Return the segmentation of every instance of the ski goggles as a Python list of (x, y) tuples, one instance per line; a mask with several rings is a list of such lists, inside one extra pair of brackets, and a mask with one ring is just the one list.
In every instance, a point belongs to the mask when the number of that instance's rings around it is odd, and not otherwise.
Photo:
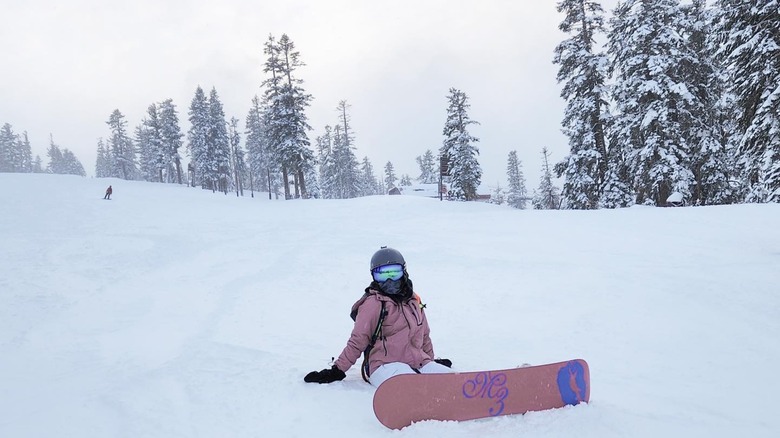
[(402, 278), (404, 273), (404, 267), (400, 264), (392, 264), (388, 265), (380, 266), (372, 270), (372, 277), (376, 282), (381, 283), (390, 280), (396, 281)]

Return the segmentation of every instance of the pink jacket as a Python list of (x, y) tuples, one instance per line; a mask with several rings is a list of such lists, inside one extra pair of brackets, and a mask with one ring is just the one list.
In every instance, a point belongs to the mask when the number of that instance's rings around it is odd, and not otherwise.
[(398, 362), (406, 363), (416, 370), (432, 361), (435, 356), (429, 333), (430, 332), (427, 320), (418, 297), (414, 297), (403, 303), (398, 303), (372, 289), (367, 289), (369, 295), (353, 304), (353, 310), (358, 310), (354, 327), (346, 346), (335, 363), (338, 368), (345, 372), (360, 359), (364, 351), (368, 346), (378, 322), (382, 302), (385, 302), (386, 316), (382, 325), (381, 333), (369, 355), (369, 374), (385, 363)]

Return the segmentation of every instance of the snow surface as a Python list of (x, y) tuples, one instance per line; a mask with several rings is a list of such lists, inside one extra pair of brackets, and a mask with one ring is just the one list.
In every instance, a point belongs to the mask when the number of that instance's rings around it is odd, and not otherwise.
[[(181, 186), (68, 176), (0, 174), (0, 437), (564, 437), (780, 437), (780, 419), (775, 402), (780, 386), (777, 371), (780, 353), (780, 204), (692, 208), (635, 208), (595, 211), (523, 211), (481, 203), (446, 202), (411, 196), (380, 196), (348, 200), (269, 201), (265, 195), (241, 198)], [(325, 368), (344, 346), (352, 325), (348, 310), (369, 282), (368, 259), (381, 244), (402, 250), (417, 289), (426, 303), (436, 355), (452, 359), (457, 370), (495, 369), (581, 358), (589, 361), (592, 381), (591, 404), (548, 411), (466, 422), (421, 422), (398, 432), (383, 428), (372, 413), (373, 388), (362, 381), (355, 366), (344, 381), (328, 385), (305, 384), (302, 379), (308, 371)], [(111, 202), (101, 199), (109, 183), (115, 188)]]

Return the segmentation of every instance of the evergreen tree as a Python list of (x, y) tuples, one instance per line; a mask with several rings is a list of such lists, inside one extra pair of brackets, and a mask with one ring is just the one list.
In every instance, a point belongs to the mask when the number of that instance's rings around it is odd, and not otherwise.
[(152, 104), (148, 107), (147, 116), (143, 121), (142, 133), (139, 133), (145, 142), (142, 149), (144, 148), (147, 161), (146, 165), (153, 170), (152, 177), (149, 181), (160, 182), (165, 182), (165, 178), (164, 174), (170, 163), (170, 158), (166, 150), (163, 139), (161, 125), (158, 108), (156, 104)]
[(50, 134), (50, 143), (49, 147), (47, 151), (47, 155), (49, 159), (49, 163), (47, 165), (47, 173), (58, 174), (65, 174), (65, 165), (63, 155), (61, 150), (58, 145), (54, 144), (53, 135)]
[(158, 177), (157, 172), (157, 168), (155, 164), (156, 149), (153, 145), (154, 141), (150, 138), (154, 135), (150, 130), (148, 126), (149, 122), (145, 117), (135, 129), (134, 142), (135, 142), (138, 158), (138, 168), (139, 178), (145, 181), (155, 181)]
[(607, 102), (604, 93), (606, 76), (607, 58), (603, 53), (594, 51), (594, 37), (604, 31), (603, 9), (599, 3), (589, 0), (562, 0), (557, 3), (557, 11), (566, 14), (558, 29), (572, 36), (556, 46), (554, 63), (559, 64), (558, 82), (565, 82), (561, 95), (568, 102), (562, 124), (564, 132), (569, 139), (570, 154), (556, 166), (556, 174), (565, 178), (562, 194), (567, 206), (574, 209), (597, 209), (607, 172), (607, 150), (605, 129), (608, 123)]
[(693, 0), (691, 4), (683, 6), (683, 33), (690, 56), (686, 58), (680, 66), (692, 95), (690, 102), (693, 115), (686, 129), (692, 149), (691, 154), (691, 168), (695, 181), (690, 202), (695, 205), (721, 204), (735, 202), (737, 198), (737, 194), (730, 182), (734, 173), (733, 154), (728, 139), (732, 134), (725, 134), (723, 129), (731, 129), (733, 116), (725, 117), (733, 110), (724, 106), (724, 98), (728, 98), (724, 86), (721, 70), (714, 58), (714, 49), (708, 40), (714, 32), (712, 14), (706, 7), (706, 0)]
[(397, 176), (395, 175), (395, 171), (392, 162), (388, 161), (385, 166), (384, 170), (385, 178), (385, 193), (387, 193), (392, 189), (396, 187)]
[(97, 154), (95, 170), (95, 176), (98, 178), (111, 177), (111, 169), (110, 164), (111, 162), (109, 153), (105, 146), (103, 138), (98, 138)]
[(378, 181), (375, 174), (373, 166), (367, 156), (365, 156), (362, 161), (360, 170), (361, 178), (361, 196), (366, 196), (382, 194), (383, 190), (381, 185)]
[(617, 109), (615, 124), (616, 141), (627, 146), (625, 157), (630, 174), (634, 176), (633, 185), (638, 203), (664, 205), (670, 193), (679, 192), (689, 199), (694, 178), (691, 168), (691, 143), (688, 128), (696, 116), (693, 102), (695, 98), (689, 90), (683, 66), (691, 57), (682, 35), (681, 13), (678, 0), (627, 0), (616, 8), (609, 37), (609, 52), (613, 59), (612, 68), (617, 78), (613, 96)]
[(50, 135), (50, 145), (47, 152), (50, 160), (47, 169), (48, 173), (59, 174), (69, 174), (73, 175), (86, 176), (84, 168), (81, 163), (71, 151), (66, 148), (62, 149), (54, 143), (53, 136)]
[(432, 184), (438, 181), (437, 161), (431, 150), (429, 148), (423, 156), (416, 157), (416, 161), (420, 169), (420, 174), (417, 179), (418, 182), (425, 184)]
[(125, 117), (118, 109), (114, 109), (107, 122), (110, 130), (110, 135), (107, 146), (110, 150), (113, 161), (112, 166), (111, 176), (118, 177), (128, 180), (136, 179), (137, 175), (137, 170), (136, 155), (133, 143), (127, 132)]
[(289, 175), (293, 177), (295, 189), (295, 197), (306, 197), (304, 170), (313, 163), (314, 159), (307, 133), (311, 129), (307, 122), (305, 110), (310, 104), (312, 98), (300, 85), (304, 82), (295, 75), (296, 70), (305, 64), (301, 61), (293, 43), (287, 35), (283, 34), (278, 42), (271, 35), (265, 45), (264, 53), (268, 56), (264, 69), (271, 76), (264, 81), (265, 91), (266, 112), (265, 116), (268, 133), (269, 146), (281, 167), (285, 198), (292, 198), (289, 188)]
[(231, 151), (231, 161), (233, 169), (234, 183), (237, 196), (243, 196), (244, 185), (247, 169), (244, 152), (240, 145), (240, 134), (238, 130), (238, 118), (232, 117), (230, 121), (229, 132), (229, 140)]
[(274, 172), (275, 162), (272, 152), (269, 147), (267, 127), (265, 123), (265, 111), (258, 96), (254, 96), (245, 124), (246, 144), (249, 163), (248, 169), (250, 174), (250, 184), (254, 187), (263, 187), (267, 188), (269, 199), (271, 199), (272, 192), (276, 192), (274, 187), (279, 180), (278, 172)]
[(63, 161), (62, 165), (63, 169), (63, 173), (72, 175), (76, 175), (84, 177), (87, 175), (82, 164), (71, 151), (66, 148), (62, 152), (62, 157)]
[(188, 115), (189, 115), (190, 128), (188, 132), (188, 140), (187, 149), (193, 163), (193, 169), (194, 173), (191, 183), (194, 187), (196, 180), (199, 181), (202, 189), (212, 189), (212, 183), (209, 166), (210, 162), (208, 146), (208, 137), (210, 129), (209, 108), (209, 104), (205, 94), (202, 88), (198, 86), (190, 106)]
[(45, 172), (43, 168), (42, 161), (41, 157), (38, 155), (36, 155), (32, 165), (32, 172), (35, 173), (43, 173)]
[(508, 193), (506, 200), (507, 204), (511, 207), (519, 209), (525, 209), (528, 196), (527, 192), (525, 178), (522, 169), (522, 164), (517, 155), (517, 151), (514, 150), (509, 153), (507, 165)]
[(476, 157), (480, 152), (474, 144), (480, 140), (468, 133), (468, 125), (479, 123), (471, 120), (468, 114), (469, 105), (467, 95), (463, 92), (454, 88), (450, 88), (448, 98), (447, 117), (443, 131), (445, 138), (440, 154), (445, 158), (448, 167), (451, 180), (450, 194), (456, 199), (469, 201), (477, 199), (477, 190), (481, 181), (482, 171)]
[(342, 199), (353, 198), (361, 195), (361, 188), (359, 172), (359, 164), (354, 153), (354, 136), (350, 123), (349, 125), (350, 118), (347, 111), (349, 107), (346, 101), (341, 100), (337, 108), (339, 116), (339, 122), (335, 127), (334, 138), (332, 152), (332, 164), (333, 168), (332, 172), (336, 182), (336, 198)]
[(728, 82), (736, 98), (737, 109), (738, 151), (745, 171), (749, 190), (747, 200), (762, 202), (780, 202), (780, 87), (780, 9), (777, 0), (717, 0), (720, 9), (718, 51), (716, 56), (724, 61), (729, 73)]
[(410, 176), (407, 174), (405, 174), (401, 176), (400, 183), (399, 183), (401, 187), (405, 186), (407, 187), (412, 185), (412, 181)]
[(17, 135), (13, 132), (13, 128), (9, 123), (5, 123), (0, 130), (0, 172), (12, 172), (14, 167), (13, 164), (13, 158), (15, 146), (17, 142)]
[(159, 104), (158, 110), (160, 135), (163, 147), (164, 157), (164, 161), (166, 165), (167, 182), (171, 182), (182, 183), (181, 159), (179, 151), (182, 145), (183, 134), (180, 127), (176, 107), (173, 103), (172, 99), (167, 99)]
[(212, 190), (218, 190), (226, 194), (229, 189), (231, 171), (230, 158), (230, 143), (225, 116), (222, 104), (218, 96), (216, 89), (212, 88), (208, 102), (209, 127), (206, 138), (208, 155), (207, 172), (206, 176), (211, 182), (211, 186)]
[(543, 160), (542, 175), (539, 187), (532, 200), (535, 209), (555, 210), (560, 208), (561, 202), (559, 189), (552, 183), (552, 173), (550, 168), (548, 159), (550, 155), (546, 147), (542, 149)]
[(336, 198), (337, 187), (338, 183), (336, 173), (336, 167), (333, 152), (333, 145), (332, 130), (331, 126), (326, 125), (324, 134), (316, 138), (316, 145), (318, 156), (319, 169), (320, 193), (321, 197), (327, 199), (332, 199)]

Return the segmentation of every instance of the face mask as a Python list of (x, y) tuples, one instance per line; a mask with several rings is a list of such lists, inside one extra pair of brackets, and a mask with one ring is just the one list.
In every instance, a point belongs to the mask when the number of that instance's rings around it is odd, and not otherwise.
[(402, 284), (403, 279), (399, 279), (397, 280), (387, 280), (379, 284), (379, 288), (385, 295), (392, 296), (400, 294), (402, 290), (403, 282)]

